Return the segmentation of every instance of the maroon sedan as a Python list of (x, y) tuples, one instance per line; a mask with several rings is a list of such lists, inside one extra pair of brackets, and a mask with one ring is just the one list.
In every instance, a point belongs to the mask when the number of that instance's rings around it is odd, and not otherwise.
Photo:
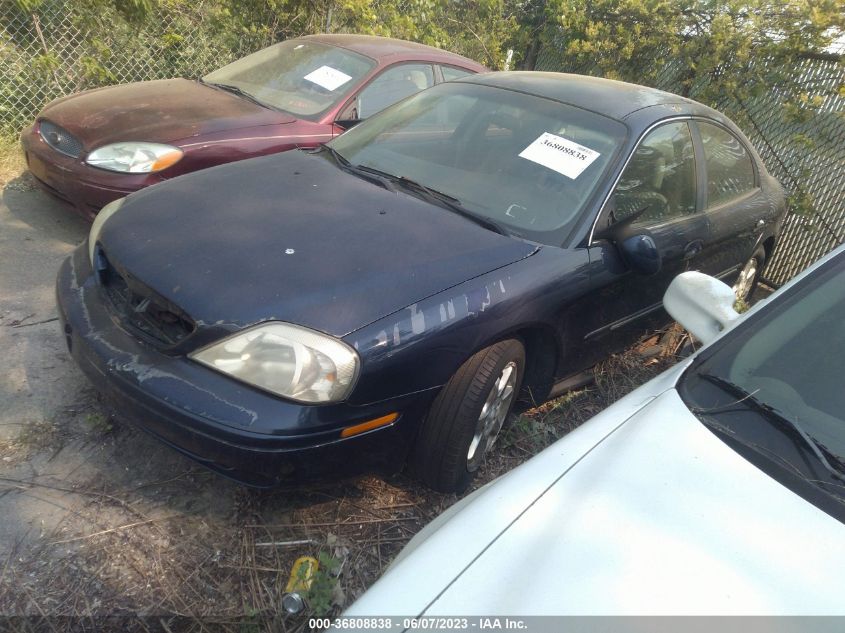
[(107, 203), (142, 188), (185, 173), (223, 163), (303, 147), (316, 146), (343, 132), (345, 128), (431, 85), (487, 69), (469, 59), (431, 47), (399, 40), (357, 35), (315, 35), (281, 42), (234, 62), (195, 81), (184, 79), (151, 81), (97, 89), (62, 98), (48, 104), (21, 137), (30, 172), (46, 190), (71, 204), (90, 219)]

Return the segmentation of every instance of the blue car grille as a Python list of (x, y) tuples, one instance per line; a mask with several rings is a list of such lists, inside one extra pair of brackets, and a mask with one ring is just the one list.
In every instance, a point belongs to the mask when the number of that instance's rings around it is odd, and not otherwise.
[(197, 327), (192, 319), (138, 282), (123, 275), (109, 262), (102, 249), (98, 247), (96, 255), (98, 278), (112, 310), (124, 327), (133, 331), (153, 343), (171, 347), (177, 344), (192, 334)]
[(82, 143), (75, 137), (61, 127), (47, 120), (42, 120), (39, 125), (39, 133), (43, 140), (52, 148), (59, 152), (72, 157), (77, 158), (82, 154), (83, 148)]

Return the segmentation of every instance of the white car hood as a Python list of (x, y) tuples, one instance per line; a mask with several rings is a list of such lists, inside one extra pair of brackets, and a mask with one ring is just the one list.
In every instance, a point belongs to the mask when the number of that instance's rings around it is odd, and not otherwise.
[[(672, 387), (683, 366), (652, 381), (650, 392), (660, 394), (643, 406), (643, 389), (620, 401), (588, 424), (483, 491), (455, 518), (451, 518), (390, 571), (349, 610), (348, 614), (443, 615), (598, 614), (607, 615), (802, 614), (845, 614), (840, 571), (845, 568), (845, 526), (764, 474), (720, 441), (689, 412)], [(575, 436), (581, 430), (591, 438)], [(526, 495), (514, 497), (521, 487)]]

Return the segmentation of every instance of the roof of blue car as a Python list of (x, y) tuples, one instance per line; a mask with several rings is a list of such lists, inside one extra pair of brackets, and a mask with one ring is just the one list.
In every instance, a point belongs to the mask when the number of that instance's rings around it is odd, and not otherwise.
[(524, 92), (552, 99), (596, 112), (617, 119), (622, 119), (633, 112), (649, 106), (669, 104), (678, 104), (697, 109), (705, 107), (699, 103), (671, 93), (645, 86), (613, 80), (582, 75), (547, 72), (512, 71), (488, 73), (462, 78), (462, 82), (476, 83)]

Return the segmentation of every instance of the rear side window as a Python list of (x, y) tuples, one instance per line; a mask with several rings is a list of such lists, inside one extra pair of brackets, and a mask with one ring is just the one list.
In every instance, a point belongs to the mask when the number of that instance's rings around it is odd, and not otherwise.
[(742, 142), (724, 128), (704, 122), (698, 122), (698, 128), (701, 136), (705, 159), (707, 175), (708, 207), (712, 208), (731, 201), (745, 194), (755, 188), (755, 177), (752, 159)]
[(444, 81), (452, 81), (473, 74), (469, 71), (463, 69), (447, 66), (440, 66)]

